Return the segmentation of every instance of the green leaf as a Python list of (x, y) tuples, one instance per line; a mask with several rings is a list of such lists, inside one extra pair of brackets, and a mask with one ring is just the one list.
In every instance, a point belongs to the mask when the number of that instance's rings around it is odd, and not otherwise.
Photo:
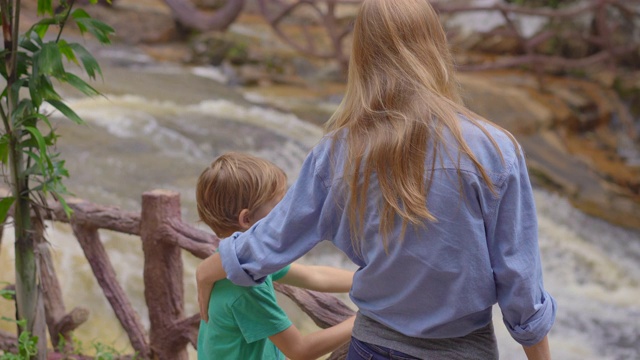
[[(54, 174), (59, 177), (64, 177), (68, 178), (70, 176), (68, 171), (65, 167), (66, 160), (60, 160), (54, 162)], [(65, 194), (66, 192), (66, 187), (65, 189)]]
[(49, 99), (45, 100), (58, 110), (69, 119), (78, 124), (83, 124), (85, 123), (74, 111), (61, 101), (57, 100)]
[(11, 115), (14, 120), (14, 126), (19, 127), (34, 111), (33, 102), (29, 99), (22, 99), (18, 104), (18, 105)]
[(53, 15), (53, 5), (52, 0), (38, 0), (37, 3), (37, 12), (38, 16), (48, 14)]
[(33, 72), (32, 76), (29, 81), (29, 93), (35, 107), (38, 108), (40, 107), (43, 101), (43, 97), (42, 95), (43, 89), (40, 85), (40, 77), (38, 74), (38, 69), (33, 67)]
[(12, 85), (8, 91), (9, 91), (11, 96), (13, 96), (14, 99), (19, 99), (19, 95), (20, 89), (22, 86), (22, 84), (18, 82), (20, 82), (20, 80), (13, 84)]
[(38, 35), (41, 39), (43, 39), (47, 32), (49, 28), (49, 24), (39, 24), (41, 25), (36, 25), (34, 28), (34, 30)]
[(32, 64), (32, 57), (24, 52), (20, 51), (17, 54), (17, 69), (16, 74), (18, 78), (23, 77), (21, 76), (27, 75), (28, 77), (29, 69)]
[[(20, 99), (19, 95), (21, 87), (26, 84), (26, 80), (24, 79), (19, 79), (14, 83), (8, 91), (10, 92), (14, 99)], [(15, 117), (13, 116), (17, 113), (13, 113), (8, 115), (11, 117), (11, 125), (15, 125), (16, 122), (19, 122), (23, 120), (19, 117)]]
[(55, 90), (50, 80), (47, 76), (40, 75), (37, 68), (33, 68), (33, 74), (29, 82), (29, 87), (30, 95), (36, 107), (38, 109), (43, 101), (52, 100), (60, 100), (61, 98), (59, 94)]
[[(11, 196), (12, 197), (5, 197), (0, 200), (0, 223), (4, 223), (6, 219), (8, 212), (13, 204), (15, 200), (15, 198)], [(10, 299), (12, 298), (8, 298), (6, 299)]]
[[(41, 155), (46, 155), (47, 149), (46, 143), (41, 133), (38, 129), (34, 127), (27, 126), (26, 125), (25, 130), (30, 133), (33, 138), (37, 141), (39, 151)], [(41, 156), (44, 157), (46, 156)]]
[[(44, 175), (40, 168), (39, 164), (35, 164), (33, 165), (32, 165), (24, 171), (24, 175), (27, 176), (40, 176)], [(33, 190), (39, 190), (35, 188), (34, 188)]]
[(9, 134), (5, 133), (0, 138), (0, 161), (4, 164), (6, 164), (8, 160), (9, 148)]
[(23, 140), (20, 143), (20, 147), (21, 149), (30, 148), (38, 148), (38, 144), (36, 139), (31, 137), (31, 138)]
[(0, 52), (0, 75), (5, 79), (5, 83), (8, 78), (8, 76), (6, 66), (6, 62), (7, 54), (10, 53), (6, 50), (4, 50)]
[(37, 62), (34, 61), (34, 65), (38, 66), (40, 73), (44, 75), (62, 76), (65, 72), (64, 67), (62, 61), (62, 56), (61, 52), (58, 47), (57, 43), (53, 42), (44, 43), (42, 47), (38, 53), (33, 55), (35, 59), (37, 55)]
[(73, 210), (62, 196), (58, 194), (56, 197), (56, 198), (60, 203), (64, 211), (67, 216), (67, 218), (71, 218), (72, 214), (73, 214)]
[(46, 34), (48, 30), (50, 25), (55, 25), (59, 23), (54, 19), (52, 18), (44, 18), (32, 26), (25, 34), (26, 35), (31, 36), (32, 32), (34, 32), (38, 35), (39, 39), (43, 39)]
[(27, 34), (20, 39), (19, 46), (24, 49), (33, 52), (31, 53), (38, 51), (40, 48), (39, 44), (33, 37), (37, 38), (39, 39), (37, 34), (35, 34), (27, 32)]
[(18, 323), (19, 325), (19, 322), (14, 319), (6, 317), (7, 316), (2, 316), (0, 319), (4, 321), (14, 323)]
[(98, 91), (83, 80), (77, 76), (71, 73), (66, 73), (65, 77), (60, 80), (66, 82), (72, 86), (86, 95), (91, 96), (95, 96), (100, 94)]
[[(31, 55), (22, 51), (18, 51), (16, 59), (16, 78), (21, 79), (19, 78), (28, 77), (31, 75), (29, 73), (33, 63)], [(6, 79), (8, 78), (6, 70), (6, 53), (0, 53), (0, 74)], [(23, 82), (22, 85), (27, 85), (27, 82)], [(5, 94), (1, 95), (4, 96)]]
[(15, 291), (11, 290), (4, 289), (0, 289), (0, 297), (1, 297), (7, 300), (13, 300), (13, 299), (15, 295)]
[(96, 19), (82, 17), (84, 18), (76, 18), (75, 20), (81, 32), (85, 31), (90, 33), (102, 44), (110, 44), (109, 36), (115, 32), (113, 28), (106, 24)]
[(31, 114), (30, 115), (27, 119), (28, 120), (32, 119), (37, 120), (39, 120), (43, 122), (47, 125), (49, 129), (53, 131), (53, 128), (51, 123), (48, 117), (43, 114), (35, 112)]
[(82, 63), (87, 74), (91, 79), (95, 79), (97, 72), (102, 78), (102, 73), (99, 65), (96, 59), (81, 45), (77, 43), (72, 43), (68, 45), (74, 50), (77, 57), (79, 57)]
[[(30, 157), (34, 162), (34, 166), (38, 166), (40, 174), (44, 175), (47, 174), (45, 163), (43, 162), (41, 157), (37, 154), (31, 151), (23, 151), (23, 153)], [(34, 188), (35, 191), (38, 188)]]
[(45, 101), (52, 100), (61, 100), (61, 96), (56, 92), (49, 78), (45, 76), (41, 76), (39, 84), (40, 90), (40, 92), (42, 96)]
[(64, 55), (67, 60), (76, 64), (79, 65), (78, 59), (73, 51), (73, 49), (64, 39), (60, 39), (58, 42), (58, 46), (60, 51), (62, 55)]
[(81, 8), (77, 8), (71, 13), (71, 17), (75, 20), (85, 18), (91, 18), (91, 17), (85, 10)]

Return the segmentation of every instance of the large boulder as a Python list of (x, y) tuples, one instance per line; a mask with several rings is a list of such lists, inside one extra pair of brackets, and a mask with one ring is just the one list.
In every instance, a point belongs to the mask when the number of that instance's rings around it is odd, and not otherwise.
[[(469, 108), (513, 133), (524, 148), (531, 176), (536, 183), (567, 195), (572, 203), (585, 212), (624, 226), (640, 228), (640, 166), (634, 163), (620, 151), (621, 145), (631, 141), (633, 124), (616, 122), (624, 108), (613, 91), (590, 81), (562, 78), (544, 78), (542, 84), (530, 73), (514, 71), (499, 71), (483, 73), (461, 74), (460, 80)], [(638, 146), (632, 142), (629, 146), (639, 151)]]

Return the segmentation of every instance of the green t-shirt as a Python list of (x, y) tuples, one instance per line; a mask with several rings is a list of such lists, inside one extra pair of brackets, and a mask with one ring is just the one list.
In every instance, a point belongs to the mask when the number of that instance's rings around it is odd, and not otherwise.
[(226, 279), (216, 283), (209, 304), (209, 319), (207, 323), (201, 320), (198, 338), (198, 360), (242, 359), (247, 360), (280, 360), (285, 358), (281, 351), (267, 338), (289, 328), (292, 324), (284, 311), (277, 304), (273, 281), (281, 278), (288, 272), (290, 265), (267, 277), (262, 284), (251, 287), (238, 286)]

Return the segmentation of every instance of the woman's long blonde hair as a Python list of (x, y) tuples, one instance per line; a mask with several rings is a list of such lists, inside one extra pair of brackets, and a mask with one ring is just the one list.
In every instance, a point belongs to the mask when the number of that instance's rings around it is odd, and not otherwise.
[(425, 222), (437, 220), (427, 207), (427, 198), (432, 179), (425, 179), (426, 154), (430, 153), (430, 169), (436, 166), (438, 145), (444, 141), (444, 129), (448, 129), (455, 139), (461, 155), (467, 157), (477, 168), (493, 192), (493, 187), (487, 173), (463, 138), (459, 116), (463, 115), (482, 130), (502, 156), (495, 141), (480, 123), (483, 119), (464, 107), (458, 88), (451, 55), (444, 30), (435, 11), (427, 0), (365, 0), (355, 21), (347, 87), (344, 99), (327, 124), (326, 131), (337, 137), (346, 130), (347, 159), (344, 166), (344, 179), (347, 186), (347, 209), (354, 242), (357, 247), (363, 230), (367, 193), (372, 174), (377, 176), (382, 196), (380, 230), (386, 250), (387, 236), (395, 228), (394, 219), (397, 214), (402, 220), (402, 238), (408, 224), (423, 226)]

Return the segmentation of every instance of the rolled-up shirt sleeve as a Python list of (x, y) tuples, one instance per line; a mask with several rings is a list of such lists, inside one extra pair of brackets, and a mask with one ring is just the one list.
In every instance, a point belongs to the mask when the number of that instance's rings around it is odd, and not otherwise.
[(538, 242), (537, 219), (532, 190), (522, 151), (508, 168), (497, 188), (498, 195), (494, 200), (491, 219), (487, 225), (487, 238), (490, 257), (495, 279), (498, 303), (503, 315), (503, 320), (512, 337), (519, 343), (526, 346), (534, 345), (543, 339), (551, 328), (555, 320), (557, 303), (544, 289)]
[(326, 229), (331, 229), (329, 207), (334, 206), (333, 201), (327, 201), (328, 188), (325, 182), (317, 173), (315, 156), (312, 151), (303, 163), (298, 179), (290, 188), (280, 203), (264, 218), (236, 238), (228, 238), (221, 241), (219, 248), (223, 267), (227, 274), (227, 278), (237, 285), (246, 286), (252, 286), (262, 282), (266, 276), (281, 269), (306, 253), (322, 240), (327, 239)]

